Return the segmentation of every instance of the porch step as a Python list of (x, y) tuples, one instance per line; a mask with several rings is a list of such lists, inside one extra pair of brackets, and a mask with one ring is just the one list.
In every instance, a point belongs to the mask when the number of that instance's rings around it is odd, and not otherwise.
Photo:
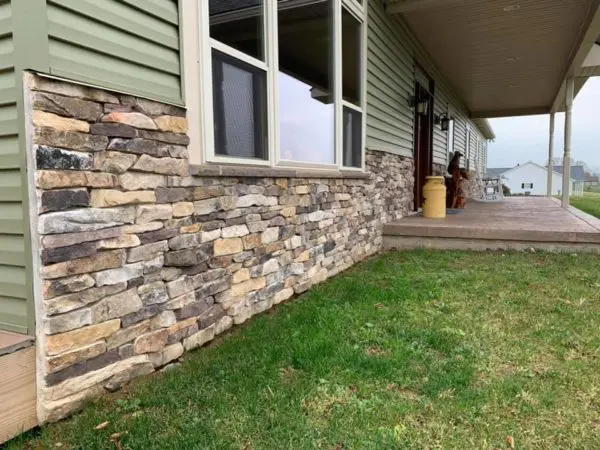
[(36, 393), (36, 357), (35, 344), (30, 337), (6, 332), (0, 330), (0, 444), (9, 440), (25, 431), (37, 426)]
[(450, 250), (486, 251), (501, 250), (528, 251), (532, 249), (551, 252), (578, 253), (593, 253), (600, 254), (600, 243), (566, 242), (512, 240), (506, 239), (438, 237), (401, 235), (383, 235), (383, 248), (389, 250), (410, 250), (417, 249)]

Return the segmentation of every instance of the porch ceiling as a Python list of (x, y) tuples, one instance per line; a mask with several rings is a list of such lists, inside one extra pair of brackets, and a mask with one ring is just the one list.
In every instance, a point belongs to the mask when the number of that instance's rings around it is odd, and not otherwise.
[[(566, 75), (585, 77), (599, 73), (596, 67), (581, 67), (600, 34), (599, 0), (387, 0), (386, 5), (388, 13), (402, 15), (436, 63), (448, 78), (475, 118), (510, 116), (547, 113), (561, 108), (561, 86)], [(584, 84), (584, 78), (575, 83), (579, 90)]]

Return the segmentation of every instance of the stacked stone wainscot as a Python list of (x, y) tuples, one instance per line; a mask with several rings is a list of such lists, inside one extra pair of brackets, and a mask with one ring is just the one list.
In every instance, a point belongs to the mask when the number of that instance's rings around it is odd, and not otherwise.
[(80, 406), (86, 398), (117, 389), (134, 377), (152, 372), (178, 359), (186, 351), (203, 345), (224, 331), (336, 274), (381, 249), (381, 224), (404, 216), (412, 201), (413, 161), (382, 152), (367, 152), (368, 178), (192, 176), (188, 161), (188, 135), (184, 109), (31, 75), (27, 79), (30, 114), (37, 209), (36, 233), (40, 251), (41, 311), (37, 311), (41, 377), (40, 398), (43, 420), (58, 420)]

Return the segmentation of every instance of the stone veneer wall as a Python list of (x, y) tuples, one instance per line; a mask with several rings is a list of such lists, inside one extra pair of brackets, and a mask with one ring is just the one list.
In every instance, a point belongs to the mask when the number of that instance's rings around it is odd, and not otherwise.
[(119, 388), (125, 382), (137, 376), (147, 374), (178, 359), (186, 351), (203, 345), (220, 333), (342, 271), (382, 248), (381, 224), (405, 216), (412, 202), (413, 170), (412, 160), (381, 152), (367, 152), (368, 178), (226, 177), (191, 175), (188, 158), (185, 111), (175, 107), (27, 74), (31, 144), (30, 162), (34, 167), (38, 233), (33, 246), (39, 248), (40, 285), (37, 294), (37, 310), (40, 420), (58, 420), (80, 406), (86, 398)]

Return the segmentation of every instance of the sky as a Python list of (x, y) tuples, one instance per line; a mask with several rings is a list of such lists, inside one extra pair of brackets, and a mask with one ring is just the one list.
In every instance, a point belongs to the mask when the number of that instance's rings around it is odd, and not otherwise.
[[(489, 145), (488, 162), (488, 167), (510, 167), (530, 161), (546, 165), (548, 157), (549, 127), (549, 115), (530, 116), (496, 119), (491, 119), (490, 122), (497, 138)], [(572, 159), (585, 161), (595, 172), (600, 172), (600, 77), (589, 79), (574, 101), (572, 129)], [(564, 113), (556, 115), (555, 149), (554, 156), (562, 156), (564, 152)]]

